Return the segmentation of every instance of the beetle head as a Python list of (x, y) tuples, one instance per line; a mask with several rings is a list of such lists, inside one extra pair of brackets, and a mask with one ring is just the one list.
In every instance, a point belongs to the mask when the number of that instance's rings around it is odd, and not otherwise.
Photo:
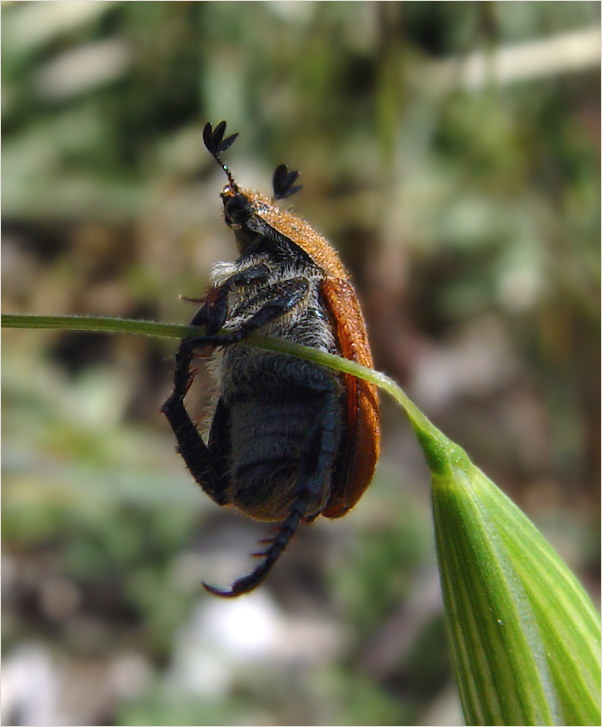
[(253, 225), (253, 219), (256, 214), (253, 202), (253, 193), (242, 190), (238, 187), (234, 188), (229, 184), (222, 191), (221, 196), (224, 207), (224, 215), (226, 224), (233, 230), (239, 250), (243, 252), (257, 240), (257, 232), (252, 229)]
[(261, 195), (239, 188), (229, 168), (222, 160), (221, 154), (231, 146), (238, 134), (234, 134), (224, 139), (226, 122), (222, 121), (214, 129), (209, 122), (204, 126), (203, 139), (207, 149), (228, 177), (228, 182), (221, 194), (224, 207), (225, 220), (234, 232), (240, 252), (245, 252), (257, 240), (263, 229), (262, 220), (262, 212), (275, 211), (274, 201), (287, 198), (301, 189), (301, 185), (295, 185), (299, 172), (295, 170), (288, 170), (287, 165), (281, 164), (275, 170), (272, 181), (273, 191), (273, 199), (269, 200)]
[(226, 223), (236, 231), (238, 229), (246, 224), (252, 212), (250, 195), (244, 191), (237, 188), (233, 190), (229, 184), (222, 190), (221, 197), (223, 202), (225, 218)]

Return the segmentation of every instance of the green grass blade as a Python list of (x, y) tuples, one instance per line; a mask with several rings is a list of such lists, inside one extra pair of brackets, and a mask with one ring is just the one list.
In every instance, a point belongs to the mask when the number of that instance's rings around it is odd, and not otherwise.
[(466, 720), (470, 724), (557, 724), (590, 725), (600, 724), (600, 635), (599, 618), (590, 600), (569, 569), (523, 513), (477, 468), (456, 450), (450, 467), (433, 473), (433, 508), (439, 565), (455, 671)]

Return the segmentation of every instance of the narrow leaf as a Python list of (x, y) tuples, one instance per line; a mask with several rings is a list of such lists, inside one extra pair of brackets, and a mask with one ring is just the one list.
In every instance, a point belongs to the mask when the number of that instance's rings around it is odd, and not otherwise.
[(470, 724), (557, 724), (590, 725), (600, 724), (600, 632), (598, 616), (589, 598), (567, 567), (528, 519), (457, 447), (449, 467), (433, 472), (432, 494), (439, 565), (455, 671), (466, 720)]

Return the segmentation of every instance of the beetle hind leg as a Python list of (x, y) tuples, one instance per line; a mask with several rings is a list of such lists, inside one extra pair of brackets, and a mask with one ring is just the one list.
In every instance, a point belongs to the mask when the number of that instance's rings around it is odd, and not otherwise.
[(299, 497), (294, 503), (290, 513), (280, 526), (276, 535), (272, 538), (262, 539), (261, 543), (272, 543), (265, 551), (252, 554), (263, 559), (259, 566), (249, 574), (239, 579), (227, 590), (219, 589), (203, 582), (204, 588), (213, 595), (229, 598), (238, 596), (252, 591), (265, 579), (288, 544), (304, 515), (308, 497)]
[(268, 549), (252, 555), (263, 558), (262, 562), (249, 574), (235, 581), (229, 590), (223, 590), (203, 583), (204, 588), (214, 595), (222, 597), (235, 597), (252, 591), (265, 579), (287, 546), (302, 519), (313, 520), (316, 515), (311, 509), (317, 495), (324, 486), (324, 482), (329, 476), (336, 452), (339, 434), (335, 389), (333, 384), (328, 384), (322, 411), (310, 433), (306, 445), (305, 453), (300, 464), (297, 485), (297, 496), (293, 502), (288, 516), (283, 520), (274, 536), (259, 542), (269, 544)]

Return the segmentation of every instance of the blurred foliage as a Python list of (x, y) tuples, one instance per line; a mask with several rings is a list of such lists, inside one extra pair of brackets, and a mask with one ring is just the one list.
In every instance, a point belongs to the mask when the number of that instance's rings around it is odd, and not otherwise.
[[(573, 72), (553, 70), (515, 80), (490, 66), (477, 85), (466, 83), (462, 63), (469, 55), (534, 44), (553, 69), (560, 59), (544, 42), (599, 27), (599, 4), (588, 2), (447, 3), (21, 2), (2, 6), (3, 300), (4, 311), (119, 315), (185, 322), (195, 310), (176, 296), (202, 294), (212, 263), (236, 254), (219, 209), (222, 176), (201, 145), (201, 126), (224, 119), (241, 136), (227, 158), (242, 185), (267, 190), (276, 163), (301, 169), (304, 188), (294, 206), (332, 240), (352, 272), (364, 303), (377, 367), (397, 378), (422, 408), (533, 516), (596, 597), (599, 589), (599, 452), (600, 90), (599, 59)], [(3, 689), (3, 722), (31, 723), (43, 703), (45, 723), (180, 724), (448, 724), (461, 719), (450, 685), (428, 512), (427, 471), (406, 427), (383, 401), (384, 454), (377, 478), (355, 511), (340, 522), (317, 522), (301, 532), (260, 594), (220, 609), (200, 591), (199, 580), (226, 583), (249, 566), (246, 557), (261, 529), (220, 511), (189, 480), (158, 410), (168, 391), (173, 342), (65, 333), (5, 331), (3, 352), (3, 589), (4, 683), (25, 667), (25, 686)], [(51, 659), (51, 674), (31, 668), (31, 644), (38, 660)], [(207, 373), (199, 371), (197, 393), (207, 388)]]

